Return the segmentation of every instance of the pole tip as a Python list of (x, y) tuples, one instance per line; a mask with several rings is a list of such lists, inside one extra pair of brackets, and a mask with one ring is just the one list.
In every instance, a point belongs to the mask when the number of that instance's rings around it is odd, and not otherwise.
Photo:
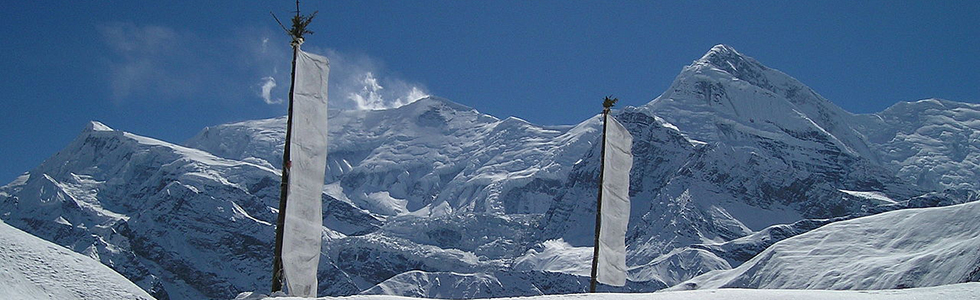
[(609, 109), (613, 106), (615, 105), (615, 104), (618, 100), (618, 98), (613, 98), (610, 96), (606, 96), (603, 101), (603, 105), (604, 109), (608, 110)]

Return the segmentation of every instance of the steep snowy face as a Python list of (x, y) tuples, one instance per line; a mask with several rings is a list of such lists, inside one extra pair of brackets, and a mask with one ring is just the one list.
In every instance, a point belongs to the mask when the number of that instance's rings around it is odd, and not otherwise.
[(0, 221), (0, 298), (7, 299), (132, 299), (149, 300), (153, 299), (149, 294), (113, 270), (93, 259), (24, 232)]
[[(878, 152), (870, 150), (864, 134), (860, 132), (863, 116), (856, 116), (842, 110), (790, 76), (765, 66), (725, 45), (718, 45), (681, 72), (667, 92), (641, 108), (675, 126), (689, 139), (704, 142), (706, 146), (691, 170), (694, 174), (690, 185), (720, 186), (725, 190), (705, 193), (705, 189), (678, 188), (669, 196), (675, 199), (688, 190), (696, 198), (720, 198), (734, 197), (737, 201), (768, 209), (772, 205), (786, 205), (806, 218), (841, 216), (873, 203), (856, 203), (839, 190), (881, 192), (897, 199), (905, 199), (922, 193), (887, 171), (880, 161)], [(756, 230), (772, 224), (747, 221), (749, 228)], [(748, 216), (726, 208), (735, 218), (744, 219)]]
[[(633, 137), (634, 164), (630, 179), (631, 212), (631, 223), (635, 224), (653, 205), (651, 196), (641, 197), (636, 195), (642, 191), (655, 192), (663, 188), (669, 180), (695, 153), (698, 145), (685, 138), (675, 129), (661, 119), (631, 109), (613, 114), (631, 133)], [(545, 216), (543, 230), (538, 235), (541, 240), (561, 238), (573, 246), (592, 246), (595, 215), (595, 204), (598, 181), (600, 145), (596, 142), (587, 154), (574, 165), (562, 193), (557, 198)]]
[[(0, 216), (10, 224), (100, 261), (124, 275), (159, 299), (187, 299), (230, 298), (239, 292), (267, 284), (271, 275), (256, 270), (266, 270), (272, 264), (268, 251), (273, 245), (279, 176), (276, 171), (256, 164), (220, 158), (205, 152), (115, 130), (94, 122), (67, 147), (21, 178), (0, 189)], [(325, 225), (344, 231), (370, 230), (372, 217), (342, 202), (325, 197), (325, 206), (334, 208), (325, 215)], [(344, 289), (343, 281), (338, 280), (333, 288)], [(381, 221), (373, 220), (375, 229)]]
[(874, 156), (861, 135), (850, 125), (854, 116), (831, 103), (806, 86), (790, 76), (766, 66), (726, 45), (716, 45), (700, 59), (685, 67), (668, 90), (645, 106), (674, 125), (694, 139), (709, 142), (720, 141), (733, 142), (731, 132), (723, 127), (736, 127), (738, 131), (748, 131), (780, 135), (791, 135), (796, 140), (822, 143), (827, 148), (850, 155), (858, 155), (874, 160)]
[[(514, 118), (501, 120), (447, 100), (430, 97), (396, 109), (367, 111), (333, 111), (330, 116), (330, 127), (327, 183), (336, 183), (337, 192), (357, 206), (382, 215), (398, 215), (412, 212), (418, 215), (442, 215), (458, 212), (521, 213), (543, 213), (571, 165), (588, 149), (590, 140), (580, 138), (595, 131), (589, 125), (542, 127)], [(273, 166), (280, 166), (285, 119), (278, 118), (224, 125), (206, 129), (186, 144), (224, 157), (248, 161), (262, 160)]]
[(286, 116), (276, 118), (248, 121), (221, 125), (213, 127), (207, 127), (184, 144), (189, 147), (203, 150), (219, 157), (252, 162), (274, 169), (281, 169), (285, 138)]
[(904, 102), (896, 104), (882, 112), (866, 117), (872, 125), (866, 126), (868, 140), (877, 146), (878, 154), (886, 164), (893, 166), (898, 176), (929, 190), (945, 190), (976, 191), (980, 186), (980, 111), (980, 105), (933, 99), (928, 99), (915, 102)]
[[(613, 114), (633, 135), (634, 164), (630, 180), (631, 212), (627, 238), (627, 264), (631, 267), (628, 286), (649, 287), (673, 284), (704, 271), (728, 267), (723, 260), (705, 251), (671, 252), (675, 248), (698, 243), (731, 240), (752, 232), (719, 205), (711, 206), (711, 199), (701, 199), (706, 205), (694, 201), (690, 192), (681, 193), (679, 199), (665, 199), (660, 196), (678, 178), (690, 175), (689, 164), (701, 157), (706, 145), (684, 137), (675, 127), (659, 118), (646, 113), (641, 109), (627, 108)], [(583, 250), (590, 258), (594, 227), (596, 190), (599, 165), (599, 150), (596, 146), (575, 166), (562, 193), (542, 220), (543, 229), (535, 234), (535, 240), (546, 246), (540, 251), (533, 249), (517, 260), (516, 267), (576, 274), (577, 270), (587, 270), (589, 260), (570, 261), (558, 257), (579, 257)], [(557, 243), (554, 238), (568, 243), (565, 247), (547, 247)], [(703, 186), (691, 186), (692, 191)], [(672, 269), (666, 273), (660, 273), (667, 269)]]
[(674, 287), (674, 289), (747, 288), (787, 289), (882, 289), (924, 287), (975, 281), (980, 280), (980, 215), (980, 203), (973, 202), (946, 207), (902, 210), (833, 223), (777, 243), (735, 269), (708, 273)]

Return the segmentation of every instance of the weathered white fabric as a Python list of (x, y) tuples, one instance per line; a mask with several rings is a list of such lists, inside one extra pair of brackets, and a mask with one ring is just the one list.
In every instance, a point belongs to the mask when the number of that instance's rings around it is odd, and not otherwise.
[(327, 79), (329, 71), (329, 63), (327, 58), (297, 50), (290, 134), (290, 156), (283, 242), (282, 259), (285, 285), (290, 296), (307, 297), (316, 297), (317, 289), (317, 269), (320, 255), (322, 224), (322, 202), (321, 198), (326, 163), (328, 126), (327, 121)]
[(623, 286), (626, 282), (626, 255), (625, 238), (630, 212), (629, 185), (629, 175), (632, 165), (632, 137), (625, 127), (612, 116), (607, 116), (607, 123), (605, 133), (605, 141), (601, 209), (601, 219), (597, 273), (597, 281), (608, 285)]

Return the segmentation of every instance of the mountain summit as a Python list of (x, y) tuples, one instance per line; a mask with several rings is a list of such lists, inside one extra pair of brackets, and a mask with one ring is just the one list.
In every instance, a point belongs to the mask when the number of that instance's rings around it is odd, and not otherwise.
[(708, 141), (717, 141), (721, 132), (714, 126), (705, 126), (704, 120), (715, 120), (706, 124), (725, 123), (734, 126), (742, 126), (768, 132), (800, 134), (822, 136), (840, 151), (877, 161), (877, 156), (870, 150), (862, 135), (851, 124), (855, 122), (855, 116), (838, 107), (789, 75), (767, 67), (750, 57), (741, 54), (729, 46), (716, 45), (699, 60), (684, 68), (666, 92), (646, 105), (652, 113), (662, 117), (696, 139)]
[(764, 73), (770, 69), (750, 57), (743, 55), (733, 48), (727, 45), (720, 44), (713, 47), (695, 63), (709, 64), (715, 68), (719, 69), (728, 73), (741, 80), (747, 81), (755, 85), (763, 87), (772, 86), (767, 81)]

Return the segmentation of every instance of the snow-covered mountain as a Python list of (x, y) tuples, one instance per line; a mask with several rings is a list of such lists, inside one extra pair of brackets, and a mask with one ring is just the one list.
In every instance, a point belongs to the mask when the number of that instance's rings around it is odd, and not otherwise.
[(0, 299), (130, 299), (151, 300), (151, 296), (121, 275), (95, 260), (24, 232), (0, 221)]
[[(948, 205), (977, 199), (976, 137), (980, 106), (941, 100), (901, 103), (877, 115), (857, 115), (845, 112), (798, 81), (722, 44), (684, 68), (667, 91), (645, 106), (621, 108), (613, 113), (634, 136), (631, 186), (632, 211), (628, 235), (629, 282), (625, 288), (601, 287), (607, 291), (652, 291), (676, 284), (709, 271), (735, 268), (778, 241), (833, 222), (903, 208)], [(598, 164), (598, 116), (572, 126), (540, 126), (515, 118), (500, 119), (448, 100), (431, 97), (392, 110), (330, 111), (329, 155), (324, 194), (323, 256), (320, 267), (319, 295), (386, 294), (457, 298), (507, 296), (584, 291), (588, 282)], [(102, 262), (161, 299), (231, 298), (243, 291), (264, 290), (269, 281), (285, 121), (284, 117), (208, 127), (182, 146), (116, 130), (94, 121), (66, 148), (0, 190), (0, 220)]]
[[(809, 219), (792, 228), (810, 230), (805, 225), (822, 219), (864, 215), (908, 206), (908, 200), (938, 189), (916, 184), (892, 171), (905, 166), (882, 162), (880, 148), (866, 138), (867, 116), (853, 115), (842, 110), (794, 79), (778, 71), (768, 68), (724, 45), (718, 45), (681, 72), (668, 91), (644, 106), (620, 110), (616, 115), (633, 134), (634, 169), (631, 179), (631, 196), (633, 212), (628, 237), (628, 263), (632, 265), (631, 279), (637, 281), (660, 281), (673, 285), (695, 274), (741, 262), (773, 243), (771, 237), (735, 244), (728, 242), (759, 231), (770, 232), (784, 224)], [(575, 246), (591, 246), (594, 210), (595, 179), (598, 175), (598, 149), (594, 147), (573, 169), (562, 193), (544, 218), (545, 229), (539, 233), (539, 241), (560, 238)], [(971, 196), (958, 197), (946, 195), (934, 195), (933, 203), (953, 203), (971, 200)], [(909, 139), (904, 145), (914, 147), (916, 143)], [(889, 125), (878, 122), (879, 130)]]
[[(202, 151), (114, 130), (94, 121), (66, 148), (0, 191), (0, 218), (12, 225), (100, 261), (136, 283), (159, 299), (182, 299), (232, 298), (240, 291), (254, 288), (258, 282), (269, 281), (272, 275), (257, 271), (268, 269), (272, 262), (266, 250), (273, 246), (276, 211), (270, 208), (277, 205), (279, 173), (264, 166), (221, 158)], [(381, 222), (343, 202), (326, 197), (324, 205), (331, 208), (324, 223), (337, 228), (364, 228), (377, 227)], [(352, 293), (358, 291), (351, 285), (345, 286), (336, 280), (327, 292)]]
[[(577, 144), (589, 144), (577, 138), (594, 128), (535, 126), (514, 118), (500, 120), (442, 99), (426, 99), (393, 111), (337, 111), (331, 120), (335, 131), (343, 135), (333, 138), (330, 183), (324, 196), (325, 256), (321, 270), (321, 294), (353, 294), (399, 273), (423, 267), (433, 271), (480, 271), (504, 266), (502, 259), (522, 252), (521, 236), (534, 227), (538, 215), (525, 213), (543, 211), (547, 206), (548, 185), (535, 188), (528, 183), (556, 181), (563, 176), (562, 165), (570, 166)], [(268, 162), (282, 150), (262, 148), (262, 143), (283, 140), (281, 127), (262, 128), (275, 121), (265, 120), (226, 125), (206, 130), (189, 143), (233, 158), (221, 158), (210, 153), (112, 129), (95, 121), (62, 151), (0, 190), (0, 215), (14, 225), (102, 261), (150, 291), (156, 298), (225, 298), (268, 284), (271, 259), (266, 251), (272, 247), (278, 195), (279, 171)], [(234, 148), (223, 142), (240, 138), (234, 134), (248, 135)], [(357, 144), (352, 136), (371, 136), (368, 144)], [(519, 213), (506, 214), (505, 208)]]
[[(374, 213), (390, 216), (408, 213), (423, 216), (438, 216), (459, 213), (522, 214), (542, 213), (548, 209), (555, 188), (566, 176), (573, 163), (588, 149), (598, 127), (598, 122), (587, 122), (577, 126), (538, 126), (513, 117), (501, 120), (445, 99), (430, 97), (390, 110), (333, 111), (329, 114), (330, 128), (327, 183), (337, 183), (330, 191), (341, 193), (353, 203)], [(278, 118), (223, 125), (207, 128), (188, 142), (188, 146), (204, 150), (226, 158), (259, 162), (279, 168), (281, 160), (284, 137), (285, 118)]]

